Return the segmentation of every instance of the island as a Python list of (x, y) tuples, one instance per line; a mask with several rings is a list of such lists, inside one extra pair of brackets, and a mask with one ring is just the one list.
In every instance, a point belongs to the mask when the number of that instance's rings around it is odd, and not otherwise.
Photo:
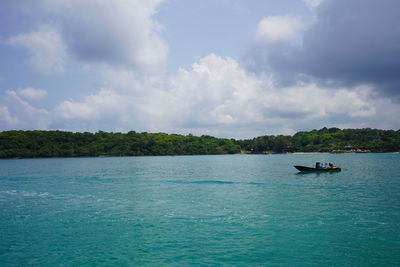
[(44, 131), (40, 130), (28, 131), (13, 130), (0, 132), (0, 158), (37, 158), (60, 157), (88, 157), (111, 156), (147, 156), (170, 155), (214, 155), (221, 154), (302, 153), (320, 152), (335, 153), (367, 153), (400, 152), (400, 130), (362, 129), (323, 128), (318, 130), (302, 131), (292, 135), (267, 135), (248, 139), (238, 140), (226, 138), (218, 138), (207, 135), (200, 136), (175, 134), (138, 132), (130, 131), (126, 133), (98, 131), (94, 133), (88, 132), (73, 132), (54, 130)]

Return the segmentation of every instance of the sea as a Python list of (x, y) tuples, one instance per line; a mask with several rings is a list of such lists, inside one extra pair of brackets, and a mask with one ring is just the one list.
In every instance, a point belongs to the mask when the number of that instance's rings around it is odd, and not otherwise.
[[(35, 159), (16, 159), (0, 160), (0, 266), (267, 266), (400, 266), (400, 154), (272, 154), (268, 155), (218, 155), (196, 156), (122, 157)], [(329, 173), (300, 173), (292, 165), (313, 166), (316, 161), (331, 162), (343, 168), (341, 172)]]

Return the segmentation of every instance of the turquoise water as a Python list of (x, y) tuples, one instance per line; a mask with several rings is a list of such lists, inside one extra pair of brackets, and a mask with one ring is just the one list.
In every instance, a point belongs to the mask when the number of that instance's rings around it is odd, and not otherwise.
[[(98, 158), (0, 160), (0, 266), (275, 266), (400, 266), (400, 154), (308, 154), (304, 155), (251, 155)], [(333, 162), (344, 169), (340, 173), (300, 174), (291, 165), (311, 165), (317, 160)]]

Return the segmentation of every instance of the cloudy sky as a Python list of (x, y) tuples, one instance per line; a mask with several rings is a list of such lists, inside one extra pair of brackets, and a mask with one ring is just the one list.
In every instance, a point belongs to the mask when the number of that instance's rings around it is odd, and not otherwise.
[(138, 0), (12, 0), (0, 3), (0, 130), (57, 129), (73, 131), (144, 131), (202, 135), (207, 134), (222, 137), (245, 138), (268, 134), (291, 134), (297, 131), (326, 127), (400, 129), (400, 1), (396, 0)]

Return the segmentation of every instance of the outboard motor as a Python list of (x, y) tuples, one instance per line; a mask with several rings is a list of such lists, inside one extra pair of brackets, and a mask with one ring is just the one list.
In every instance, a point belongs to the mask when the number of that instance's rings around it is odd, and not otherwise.
[(317, 169), (321, 168), (321, 163), (320, 162), (316, 162), (315, 168), (316, 167)]

